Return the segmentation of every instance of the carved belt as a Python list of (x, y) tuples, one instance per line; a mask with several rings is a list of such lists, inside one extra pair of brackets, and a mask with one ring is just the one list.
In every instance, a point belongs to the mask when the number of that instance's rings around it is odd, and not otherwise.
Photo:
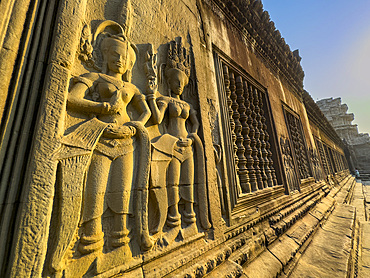
[(116, 139), (112, 139), (101, 137), (98, 142), (96, 146), (95, 150), (107, 156), (111, 159), (113, 160), (121, 156), (125, 155), (134, 151), (134, 142), (135, 142), (134, 138)]

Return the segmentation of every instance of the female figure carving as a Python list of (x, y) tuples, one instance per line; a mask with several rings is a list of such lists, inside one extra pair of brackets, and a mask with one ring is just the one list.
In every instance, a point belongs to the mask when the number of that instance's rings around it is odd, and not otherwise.
[[(182, 227), (189, 236), (198, 232), (196, 224), (196, 215), (194, 209), (195, 196), (194, 187), (195, 170), (194, 165), (194, 158), (195, 152), (199, 158), (199, 162), (204, 164), (203, 146), (197, 134), (199, 123), (196, 116), (196, 112), (189, 103), (181, 99), (184, 88), (189, 83), (190, 69), (189, 55), (179, 42), (171, 42), (169, 46), (165, 75), (169, 90), (169, 96), (161, 96), (156, 98), (155, 89), (150, 91), (147, 97), (152, 113), (154, 123), (165, 125), (166, 133), (152, 140), (153, 151), (151, 169), (151, 188), (159, 207), (159, 221), (152, 233), (162, 232), (165, 223), (170, 231), (166, 236), (168, 242), (175, 238)], [(199, 203), (203, 201), (203, 205), (207, 206), (207, 199), (204, 184), (197, 184), (198, 188)], [(207, 209), (201, 211), (202, 226), (209, 229), (208, 214)], [(198, 175), (204, 175), (204, 168), (200, 167)], [(180, 214), (179, 208), (180, 202), (184, 207)], [(186, 128), (189, 123), (189, 132)], [(166, 114), (168, 118), (164, 120)]]
[(282, 153), (283, 163), (284, 164), (287, 181), (288, 186), (290, 191), (300, 190), (299, 189), (299, 181), (296, 173), (291, 151), (290, 146), (289, 140), (282, 137), (280, 139), (280, 144), (282, 149)]
[[(62, 260), (76, 230), (79, 220), (81, 227), (80, 238), (78, 249), (81, 255), (103, 250), (104, 238), (102, 220), (103, 213), (109, 208), (113, 214), (113, 221), (109, 231), (109, 249), (125, 246), (125, 257), (130, 257), (131, 253), (130, 249), (127, 245), (130, 241), (128, 236), (129, 232), (127, 224), (129, 214), (134, 214), (132, 200), (132, 186), (135, 181), (137, 187), (146, 185), (150, 159), (149, 146), (149, 140), (144, 125), (150, 117), (151, 113), (145, 99), (136, 86), (131, 83), (128, 76), (136, 60), (136, 48), (126, 38), (122, 33), (115, 35), (106, 33), (100, 44), (100, 48), (103, 60), (102, 73), (88, 73), (75, 78), (75, 82), (69, 93), (67, 101), (67, 110), (69, 117), (69, 125), (62, 139), (62, 147), (57, 156), (61, 166), (61, 174), (58, 182), (61, 192), (59, 214), (60, 227), (56, 233), (57, 245), (51, 259), (51, 267), (58, 272), (63, 266)], [(134, 146), (138, 146), (141, 158), (138, 162), (138, 170), (134, 176)], [(137, 121), (132, 121), (127, 110), (129, 103), (138, 114)]]
[(104, 245), (101, 218), (106, 205), (114, 212), (114, 219), (111, 244), (114, 248), (128, 243), (127, 215), (133, 213), (130, 199), (133, 174), (133, 139), (137, 129), (129, 124), (131, 120), (126, 109), (130, 101), (137, 106), (141, 113), (138, 122), (144, 124), (150, 116), (150, 112), (145, 101), (145, 98), (133, 84), (123, 81), (122, 76), (132, 67), (135, 60), (135, 52), (126, 39), (122, 36), (109, 36), (102, 41), (101, 49), (103, 57), (103, 70), (101, 74), (91, 73), (77, 78), (77, 82), (70, 92), (68, 99), (68, 109), (81, 109), (86, 112), (95, 113), (96, 118), (107, 125), (99, 139), (93, 152), (87, 176), (84, 199), (83, 216), (83, 233), (79, 250), (83, 253), (87, 253), (97, 250)]

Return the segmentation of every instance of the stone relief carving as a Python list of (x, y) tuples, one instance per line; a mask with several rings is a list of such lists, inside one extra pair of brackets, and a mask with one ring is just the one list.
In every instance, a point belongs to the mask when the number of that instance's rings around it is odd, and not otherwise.
[(92, 54), (93, 52), (93, 47), (91, 43), (91, 31), (89, 25), (85, 24), (82, 30), (81, 39), (80, 37), (79, 55), (79, 59), (84, 62), (90, 67), (94, 67), (93, 66), (95, 62)]
[[(144, 96), (135, 85), (130, 82), (130, 72), (135, 62), (137, 50), (134, 44), (130, 43), (126, 37), (122, 28), (116, 23), (108, 21), (101, 24), (96, 35), (100, 42), (94, 45), (99, 48), (102, 59), (101, 73), (92, 72), (76, 77), (68, 95), (67, 104), (67, 128), (61, 141), (62, 147), (55, 156), (59, 161), (59, 173), (56, 190), (60, 190), (59, 205), (55, 212), (59, 221), (55, 232), (57, 236), (54, 251), (50, 260), (52, 271), (61, 271), (64, 267), (66, 251), (73, 242), (77, 230), (76, 250), (72, 257), (72, 261), (84, 255), (96, 252), (108, 252), (118, 248), (117, 254), (121, 256), (117, 264), (121, 264), (132, 258), (131, 249), (129, 245), (132, 237), (128, 234), (135, 234), (143, 250), (150, 248), (150, 241), (147, 233), (145, 212), (147, 201), (145, 194), (150, 164), (149, 137), (144, 125), (150, 117), (151, 113)], [(137, 117), (129, 117), (128, 106), (136, 113)], [(133, 201), (133, 195), (137, 198), (136, 207)], [(117, 32), (108, 32), (109, 27)]]
[(203, 229), (208, 229), (211, 225), (208, 218), (208, 203), (206, 191), (203, 145), (197, 133), (199, 125), (195, 109), (187, 102), (181, 98), (183, 92), (189, 81), (191, 67), (189, 54), (183, 46), (180, 37), (179, 41), (173, 41), (169, 43), (166, 64), (160, 67), (164, 72), (164, 76), (168, 90), (167, 94), (158, 93), (157, 74), (155, 64), (156, 56), (150, 46), (145, 67), (148, 80), (147, 93), (147, 98), (152, 114), (152, 120), (155, 125), (161, 125), (162, 132), (153, 136), (151, 140), (152, 148), (152, 155), (150, 181), (150, 191), (152, 204), (157, 213), (156, 219), (151, 222), (151, 233), (159, 246), (165, 246), (171, 243), (180, 235), (183, 239), (188, 238), (198, 233), (198, 229), (196, 224), (197, 218), (194, 207), (197, 202), (199, 213), (198, 218)]
[(220, 167), (220, 164), (222, 160), (222, 149), (220, 145), (216, 144), (213, 145), (214, 149), (214, 153), (216, 169), (217, 181), (218, 188), (219, 192), (221, 209), (222, 215), (225, 215), (226, 213), (226, 207), (225, 209), (226, 204), (224, 194), (224, 190), (222, 186), (222, 175)]
[[(163, 67), (168, 93), (162, 94), (158, 91), (156, 62), (157, 56), (150, 45), (144, 68), (148, 79), (147, 97), (131, 82), (131, 71), (135, 63), (138, 52), (136, 46), (130, 42), (121, 26), (113, 21), (104, 21), (98, 26), (94, 35), (89, 35), (89, 27), (84, 27), (80, 44), (79, 55), (82, 61), (94, 71), (74, 77), (68, 94), (65, 132), (61, 139), (61, 148), (53, 155), (59, 164), (56, 185), (56, 194), (51, 227), (50, 247), (47, 262), (48, 268), (44, 271), (46, 275), (71, 277), (82, 276), (90, 271), (94, 276), (113, 267), (129, 263), (134, 257), (153, 248), (163, 248), (175, 241), (185, 240), (202, 234), (199, 229), (210, 229), (203, 143), (197, 134), (199, 125), (195, 109), (180, 97), (189, 82), (191, 67), (189, 54), (180, 41), (168, 43), (167, 63)], [(152, 115), (151, 122), (158, 132), (144, 126)]]
[(230, 207), (229, 202), (229, 196), (228, 187), (225, 183), (226, 178), (225, 173), (225, 166), (223, 162), (224, 158), (222, 145), (221, 140), (220, 128), (219, 117), (219, 108), (216, 106), (217, 104), (215, 99), (208, 98), (207, 100), (209, 108), (208, 112), (208, 116), (211, 129), (212, 138), (214, 154), (214, 159), (216, 171), (218, 190), (220, 198), (221, 212), (223, 216), (223, 221), (227, 220), (228, 208)]
[(317, 150), (312, 148), (310, 149), (309, 150), (310, 157), (313, 173), (313, 175), (315, 179), (315, 181), (318, 181), (324, 178), (322, 167), (320, 161)]
[(291, 150), (289, 139), (288, 139), (281, 137), (280, 140), (280, 144), (282, 152), (282, 158), (288, 185), (290, 191), (300, 190), (299, 189), (299, 185), (300, 185), (299, 181), (299, 177), (298, 177), (295, 169), (294, 162)]

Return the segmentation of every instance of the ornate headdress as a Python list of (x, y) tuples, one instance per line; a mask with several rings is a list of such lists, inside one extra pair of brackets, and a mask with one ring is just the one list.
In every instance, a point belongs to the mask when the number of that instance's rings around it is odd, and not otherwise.
[(104, 52), (104, 51), (108, 46), (108, 41), (120, 43), (121, 44), (125, 47), (126, 51), (127, 54), (128, 50), (128, 49), (130, 45), (130, 44), (126, 38), (127, 37), (123, 34), (122, 33), (118, 34), (102, 33), (102, 34), (106, 36), (102, 39), (101, 44), (101, 51)]
[(119, 23), (109, 20), (105, 20), (98, 25), (94, 34), (91, 34), (91, 31), (88, 25), (84, 26), (80, 43), (79, 57), (87, 66), (95, 69), (96, 70), (105, 72), (105, 66), (103, 62), (103, 52), (106, 50), (109, 43), (120, 43), (126, 50), (126, 56), (123, 60), (127, 63), (129, 57), (130, 63), (126, 72), (123, 77), (124, 82), (125, 81), (131, 82), (131, 74), (132, 68), (135, 62), (138, 51), (136, 45), (130, 42), (128, 38), (128, 31), (123, 28)]
[(178, 42), (174, 41), (172, 41), (169, 43), (167, 60), (166, 71), (172, 69), (176, 69), (180, 70), (185, 73), (189, 78), (190, 76), (190, 57), (186, 50), (182, 45), (181, 38), (180, 38)]

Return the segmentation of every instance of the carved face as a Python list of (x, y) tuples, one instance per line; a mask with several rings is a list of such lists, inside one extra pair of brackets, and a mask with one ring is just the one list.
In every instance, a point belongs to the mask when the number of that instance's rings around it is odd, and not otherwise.
[(173, 93), (177, 95), (181, 95), (185, 86), (188, 84), (189, 80), (188, 76), (182, 71), (178, 69), (172, 68), (167, 71), (168, 84), (171, 91)]
[(109, 46), (107, 53), (107, 57), (106, 58), (108, 70), (117, 73), (124, 74), (127, 70), (127, 66), (126, 68), (127, 60), (126, 62), (127, 56), (126, 49), (123, 44), (119, 43), (114, 43)]

